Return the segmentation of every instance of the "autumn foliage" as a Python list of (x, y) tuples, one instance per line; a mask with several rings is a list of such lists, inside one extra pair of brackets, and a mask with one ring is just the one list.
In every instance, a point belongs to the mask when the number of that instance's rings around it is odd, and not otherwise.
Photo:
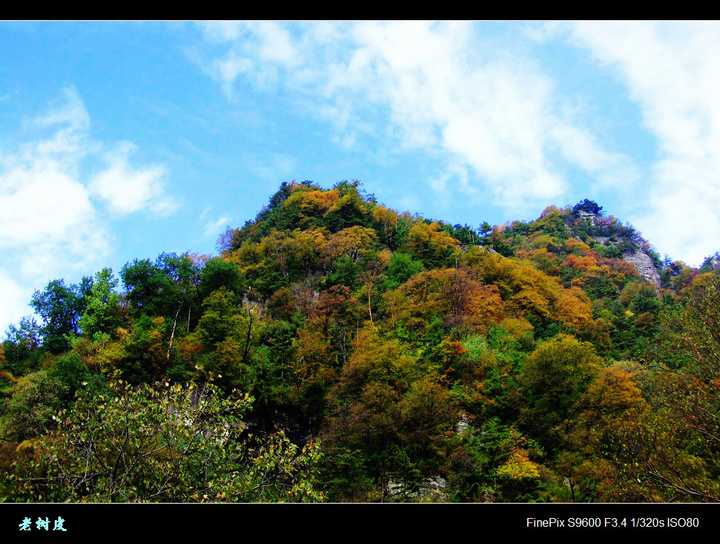
[[(638, 233), (586, 199), (573, 208), (548, 206), (536, 220), (475, 228), (396, 211), (381, 204), (356, 181), (343, 181), (326, 190), (311, 182), (284, 182), (255, 219), (222, 235), (217, 256), (166, 253), (126, 264), (117, 277), (107, 268), (75, 284), (56, 279), (31, 297), (35, 314), (9, 329), (0, 349), (0, 501), (362, 501), (513, 502), (720, 501), (718, 401), (720, 397), (719, 276), (716, 269), (695, 270), (676, 262), (661, 262)], [(659, 270), (660, 284), (647, 283), (623, 254), (643, 250)]]

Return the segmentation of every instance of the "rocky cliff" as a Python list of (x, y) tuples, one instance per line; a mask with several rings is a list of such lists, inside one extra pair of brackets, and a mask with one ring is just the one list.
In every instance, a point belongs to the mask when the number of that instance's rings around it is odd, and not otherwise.
[(636, 268), (641, 277), (659, 289), (661, 285), (661, 278), (650, 256), (641, 249), (630, 251), (623, 252), (623, 260), (632, 263)]

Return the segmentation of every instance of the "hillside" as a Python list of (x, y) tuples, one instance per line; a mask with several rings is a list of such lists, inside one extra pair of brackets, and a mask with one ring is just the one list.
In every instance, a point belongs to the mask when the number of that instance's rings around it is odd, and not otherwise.
[(603, 213), (601, 206), (587, 199), (572, 207), (548, 206), (537, 220), (494, 226), (453, 225), (385, 207), (356, 182), (344, 181), (327, 190), (311, 182), (283, 183), (255, 219), (222, 235), (217, 256), (164, 254), (127, 263), (117, 278), (109, 268), (70, 286), (59, 278), (35, 293), (31, 302), (40, 322), (28, 318), (8, 330), (0, 355), (1, 501), (274, 501), (655, 502), (720, 500), (718, 396), (720, 277), (711, 257), (700, 270), (660, 258), (633, 227)]

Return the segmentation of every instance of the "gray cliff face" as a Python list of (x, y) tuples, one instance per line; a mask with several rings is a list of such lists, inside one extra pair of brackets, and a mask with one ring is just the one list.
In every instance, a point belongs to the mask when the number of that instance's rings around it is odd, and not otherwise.
[(638, 272), (643, 279), (649, 283), (655, 286), (656, 289), (659, 289), (661, 284), (661, 278), (651, 258), (642, 250), (638, 249), (638, 250), (624, 252), (623, 256), (623, 260), (634, 264)]
[(717, 253), (713, 256), (708, 258), (703, 265), (705, 267), (712, 271), (716, 270), (720, 270), (720, 257)]
[[(658, 271), (649, 255), (643, 251), (640, 247), (636, 246), (634, 249), (623, 251), (623, 260), (633, 264), (636, 268), (639, 274), (644, 280), (653, 285), (658, 291), (661, 286), (661, 279)], [(588, 212), (580, 211), (578, 216), (591, 224), (592, 226), (597, 227), (599, 222), (599, 218), (596, 214)], [(609, 243), (617, 247), (617, 243), (612, 244), (610, 236), (597, 235), (593, 235), (593, 240), (598, 243), (605, 245)]]

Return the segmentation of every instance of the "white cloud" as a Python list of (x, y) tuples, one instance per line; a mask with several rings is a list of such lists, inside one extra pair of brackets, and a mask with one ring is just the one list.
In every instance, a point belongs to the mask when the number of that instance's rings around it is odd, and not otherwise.
[(617, 73), (627, 86), (631, 97), (641, 108), (644, 126), (656, 137), (660, 156), (652, 170), (646, 208), (635, 222), (647, 239), (660, 242), (659, 250), (694, 265), (720, 248), (720, 179), (717, 175), (720, 165), (720, 102), (716, 99), (720, 94), (720, 67), (716, 60), (720, 52), (720, 25), (716, 22), (586, 22), (568, 25), (574, 43), (591, 51), (596, 58)]
[(274, 62), (291, 67), (299, 64), (300, 60), (293, 44), (294, 40), (290, 32), (279, 23), (267, 21), (250, 22), (252, 32), (260, 38), (257, 46), (260, 59), (266, 62)]
[(221, 84), (229, 97), (233, 97), (233, 84), (242, 74), (252, 78), (254, 83), (265, 89), (271, 89), (277, 84), (279, 70), (297, 67), (302, 61), (294, 44), (295, 42), (290, 32), (280, 23), (269, 21), (246, 21), (242, 22), (228, 21), (207, 21), (198, 24), (206, 40), (214, 44), (230, 43), (230, 48), (223, 57), (213, 59), (204, 67), (207, 73)]
[(0, 251), (19, 252), (17, 264), (24, 273), (31, 273), (36, 267), (30, 255), (37, 253), (39, 248), (59, 253), (69, 252), (76, 263), (86, 250), (90, 252), (101, 250), (104, 232), (97, 225), (97, 216), (85, 187), (77, 178), (79, 162), (92, 146), (83, 144), (90, 123), (75, 90), (69, 88), (62, 91), (67, 106), (54, 108), (48, 115), (35, 119), (34, 125), (52, 130), (47, 137), (22, 145), (16, 153), (3, 153), (0, 174), (0, 233)]
[(7, 172), (0, 180), (3, 192), (0, 196), (0, 208), (4, 210), (0, 218), (0, 248), (18, 248), (42, 241), (48, 243), (67, 241), (73, 237), (88, 234), (88, 225), (96, 221), (95, 212), (84, 186), (59, 168), (57, 164), (34, 164), (30, 169)]
[(243, 23), (239, 21), (201, 21), (197, 23), (198, 27), (202, 30), (204, 35), (207, 40), (213, 43), (221, 43), (238, 39), (240, 36), (242, 31)]
[[(626, 197), (620, 209), (660, 251), (694, 264), (720, 248), (720, 229), (712, 229), (719, 219), (720, 121), (720, 63), (720, 22), (556, 22), (549, 24), (516, 24), (515, 46), (502, 49), (484, 32), (488, 27), (473, 22), (365, 21), (361, 22), (203, 24), (204, 34), (222, 52), (206, 63), (206, 70), (229, 91), (240, 80), (297, 102), (304, 114), (314, 114), (334, 129), (329, 139), (347, 146), (359, 146), (383, 133), (389, 138), (381, 146), (430, 152), (445, 161), (446, 172), (429, 172), (425, 183), (439, 191), (456, 189), (469, 199), (479, 195), (507, 209), (508, 214), (523, 214), (547, 203), (565, 204), (577, 179), (593, 183), (583, 189), (592, 194), (612, 193), (611, 199)], [(590, 53), (596, 64), (584, 67), (602, 72), (627, 90), (626, 97), (639, 106), (644, 131), (656, 139), (658, 157), (648, 159), (605, 146), (603, 123), (625, 124), (628, 120), (595, 119), (597, 132), (578, 120), (599, 110), (591, 95), (571, 96), (542, 70), (541, 60), (533, 58), (538, 45), (554, 48), (568, 46)]]
[(89, 129), (90, 125), (90, 117), (76, 88), (71, 86), (65, 86), (60, 92), (59, 100), (53, 102), (50, 109), (45, 115), (34, 118), (31, 122), (36, 125), (42, 127), (55, 127), (58, 125), (68, 124), (66, 128), (59, 130), (57, 134), (61, 135), (65, 135)]
[(33, 290), (27, 285), (21, 285), (15, 281), (6, 273), (0, 268), (0, 300), (3, 302), (0, 305), (0, 333), (3, 339), (9, 325), (14, 323), (18, 323), (22, 317), (32, 314), (29, 305), (30, 300)]
[(92, 178), (88, 187), (91, 195), (96, 196), (105, 201), (113, 212), (122, 215), (131, 214), (146, 209), (161, 215), (168, 215), (176, 209), (176, 204), (173, 199), (165, 194), (164, 180), (168, 174), (163, 166), (151, 166), (135, 169), (128, 162), (130, 154), (134, 151), (135, 146), (127, 142), (120, 145), (116, 150), (105, 154), (105, 159), (109, 167)]
[(90, 117), (76, 89), (69, 87), (62, 90), (59, 101), (45, 114), (29, 120), (25, 125), (25, 132), (17, 138), (31, 139), (14, 149), (0, 149), (0, 297), (2, 309), (0, 313), (0, 332), (4, 331), (8, 325), (31, 313), (28, 296), (52, 279), (90, 275), (100, 268), (111, 251), (111, 225), (94, 197), (100, 197), (114, 210), (129, 214), (142, 210), (165, 211), (168, 201), (160, 184), (164, 171), (158, 167), (131, 168), (127, 162), (128, 147), (122, 146), (107, 155), (109, 167), (98, 175), (89, 186), (82, 175), (88, 163), (95, 164), (104, 146), (90, 138)]
[(218, 233), (223, 233), (231, 225), (231, 217), (227, 216), (222, 216), (215, 220), (207, 218), (212, 210), (208, 206), (202, 213), (198, 221), (203, 225), (203, 233), (204, 237), (218, 236)]
[[(409, 150), (426, 149), (444, 156), (448, 173), (424, 181), (433, 186), (452, 184), (469, 195), (482, 193), (494, 195), (496, 204), (516, 209), (527, 209), (527, 205), (562, 198), (569, 187), (551, 154), (559, 153), (578, 168), (588, 168), (597, 173), (619, 161), (601, 150), (596, 141), (552, 104), (557, 98), (552, 82), (528, 59), (508, 52), (500, 52), (479, 44), (477, 28), (472, 22), (383, 22), (367, 21), (356, 23), (301, 23), (292, 26), (294, 42), (289, 29), (277, 23), (247, 24), (237, 27), (203, 25), (204, 32), (217, 44), (220, 37), (228, 43), (226, 53), (206, 64), (206, 69), (228, 90), (240, 77), (264, 89), (271, 80), (308, 111), (335, 125), (333, 140), (355, 146), (365, 134), (391, 134), (395, 145)], [(378, 126), (378, 111), (385, 115)]]

